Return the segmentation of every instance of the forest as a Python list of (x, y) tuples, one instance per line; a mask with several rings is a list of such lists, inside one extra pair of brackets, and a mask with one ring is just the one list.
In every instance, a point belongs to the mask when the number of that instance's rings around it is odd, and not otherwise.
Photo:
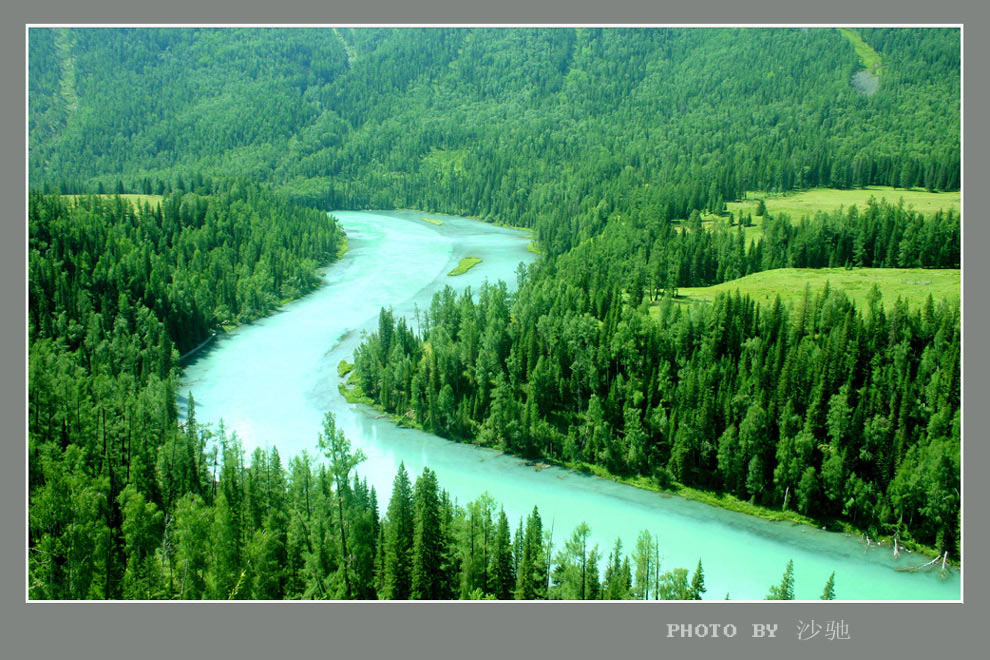
[[(832, 29), (583, 29), (326, 29), (30, 28), (28, 42), (28, 562), (30, 599), (696, 599), (705, 593), (703, 567), (661, 566), (658, 539), (644, 530), (633, 549), (588, 547), (587, 525), (553, 539), (535, 508), (526, 520), (510, 521), (491, 497), (453, 503), (429, 469), (414, 477), (400, 470), (386, 504), (353, 473), (362, 456), (327, 417), (314, 454), (281, 458), (275, 449), (246, 456), (235, 433), (195, 422), (195, 400), (181, 418), (176, 392), (183, 359), (215, 335), (260, 318), (312, 291), (348, 244), (333, 210), (414, 208), (532, 229), (542, 260), (517, 272), (517, 290), (495, 281), (472, 291), (442, 290), (416, 325), (386, 309), (356, 352), (349, 386), (389, 415), (444, 437), (666, 488), (684, 485), (961, 558), (961, 312), (958, 300), (931, 298), (917, 309), (875, 291), (859, 307), (839, 290), (806, 288), (800, 304), (758, 304), (744, 295), (722, 294), (710, 304), (687, 304), (677, 288), (714, 285), (776, 268), (961, 268), (961, 216), (950, 208), (928, 214), (885, 200), (799, 218), (759, 209), (763, 232), (747, 241), (752, 215), (727, 211), (728, 201), (800, 190), (881, 186), (939, 192), (960, 190), (960, 33), (953, 29), (859, 29), (880, 59), (878, 87), (869, 94), (851, 82), (864, 65), (846, 36)], [(767, 597), (793, 598), (793, 568)]]
[[(699, 228), (651, 243), (651, 228), (610, 224), (604, 233), (533, 273), (521, 272), (522, 285), (513, 298), (503, 286), (484, 286), (477, 297), (448, 288), (435, 296), (418, 333), (383, 309), (378, 328), (357, 351), (354, 364), (357, 387), (386, 410), (445, 437), (475, 441), (528, 456), (603, 466), (610, 474), (652, 477), (661, 488), (676, 482), (822, 518), (845, 518), (874, 534), (896, 535), (957, 553), (959, 504), (960, 314), (958, 303), (929, 300), (916, 312), (900, 299), (887, 311), (876, 287), (866, 309), (857, 309), (841, 291), (807, 289), (798, 306), (759, 306), (746, 296), (721, 294), (711, 305), (679, 305), (673, 293), (679, 283), (700, 283), (776, 267), (809, 267), (826, 263), (893, 264), (898, 257), (928, 268), (950, 265), (959, 257), (942, 251), (959, 243), (958, 224), (941, 217), (927, 221), (881, 203), (860, 216), (825, 216), (797, 226), (769, 223), (766, 237), (745, 252), (729, 231), (725, 250), (691, 247), (694, 240), (719, 242)], [(915, 224), (909, 238), (896, 239), (901, 223)], [(924, 235), (949, 234), (922, 247)]]

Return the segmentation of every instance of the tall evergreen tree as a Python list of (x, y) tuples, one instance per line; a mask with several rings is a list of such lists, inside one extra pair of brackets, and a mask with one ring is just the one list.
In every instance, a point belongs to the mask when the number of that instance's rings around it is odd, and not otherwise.
[(794, 585), (794, 578), (793, 561), (789, 560), (781, 581), (778, 585), (771, 586), (768, 595), (764, 598), (767, 600), (795, 600)]
[(387, 518), (383, 525), (384, 533), (384, 571), (383, 588), (380, 594), (385, 600), (408, 600), (411, 595), (412, 567), (414, 536), (414, 518), (415, 514), (412, 490), (404, 464), (400, 463), (393, 485), (392, 495), (387, 511)]

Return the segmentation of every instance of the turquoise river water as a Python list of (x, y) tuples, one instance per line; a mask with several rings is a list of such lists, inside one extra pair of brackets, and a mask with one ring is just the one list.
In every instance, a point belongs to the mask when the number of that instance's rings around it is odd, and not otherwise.
[[(380, 511), (386, 508), (397, 466), (403, 461), (413, 481), (426, 465), (437, 473), (440, 485), (462, 505), (487, 491), (507, 511), (512, 529), (537, 504), (546, 528), (552, 526), (557, 549), (582, 520), (588, 524), (602, 555), (608, 555), (619, 537), (626, 553), (632, 553), (639, 531), (646, 529), (660, 538), (663, 571), (682, 566), (693, 571), (700, 558), (704, 565), (708, 599), (762, 600), (771, 585), (779, 582), (788, 560), (794, 560), (796, 596), (800, 599), (818, 599), (830, 573), (835, 570), (837, 598), (864, 600), (959, 600), (960, 582), (958, 570), (941, 579), (933, 572), (908, 573), (894, 569), (919, 565), (927, 560), (905, 552), (895, 561), (889, 548), (867, 547), (863, 539), (787, 523), (775, 523), (553, 467), (537, 471), (518, 458), (492, 450), (452, 442), (413, 429), (399, 428), (370, 407), (348, 404), (338, 392), (337, 364), (343, 359), (350, 361), (363, 331), (375, 330), (380, 307), (389, 306), (412, 322), (416, 308), (427, 309), (434, 292), (449, 284), (459, 290), (502, 278), (514, 290), (517, 264), (538, 258), (527, 250), (527, 235), (465, 218), (428, 214), (443, 225), (426, 223), (422, 212), (390, 212), (334, 212), (348, 234), (349, 252), (327, 269), (322, 287), (269, 317), (224, 335), (186, 367), (180, 389), (180, 402), (192, 391), (198, 422), (217, 424), (220, 420), (241, 438), (248, 458), (255, 447), (277, 447), (283, 462), (303, 451), (318, 457), (317, 438), (325, 411), (334, 411), (339, 427), (368, 457), (357, 470), (377, 490)], [(460, 277), (446, 276), (464, 255), (481, 257), (484, 261)]]

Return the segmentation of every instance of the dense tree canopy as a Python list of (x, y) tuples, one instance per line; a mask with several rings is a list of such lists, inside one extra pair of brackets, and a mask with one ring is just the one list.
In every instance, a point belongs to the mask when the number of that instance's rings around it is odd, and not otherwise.
[(958, 265), (958, 222), (941, 216), (928, 220), (897, 207), (872, 204), (862, 213), (824, 215), (796, 226), (770, 218), (764, 239), (745, 250), (732, 234), (691, 230), (675, 234), (668, 226), (613, 222), (600, 236), (521, 276), (522, 287), (511, 297), (502, 283), (457, 295), (451, 287), (435, 295), (418, 334), (383, 309), (378, 328), (355, 353), (355, 383), (384, 408), (447, 438), (475, 440), (520, 454), (602, 466), (613, 474), (654, 477), (661, 486), (673, 481), (823, 518), (844, 518), (875, 533), (894, 533), (958, 553), (960, 369), (959, 304), (932, 300), (913, 312), (902, 299), (886, 309), (876, 288), (866, 309), (857, 309), (840, 290), (806, 291), (801, 304), (759, 306), (746, 296), (723, 294), (710, 305), (684, 305), (671, 296), (678, 283), (705, 284), (765, 268), (843, 264)]
[(170, 180), (178, 173), (235, 174), (276, 183), (301, 201), (328, 208), (419, 208), (493, 218), (529, 226), (563, 219), (591, 223), (602, 206), (624, 212), (647, 205), (669, 217), (686, 217), (692, 209), (712, 209), (746, 191), (875, 184), (954, 190), (959, 188), (960, 65), (959, 30), (867, 30), (884, 60), (879, 91), (866, 97), (849, 83), (861, 65), (850, 42), (832, 29), (555, 29), (304, 29), (290, 30), (140, 29), (33, 29), (30, 36), (31, 178), (33, 185), (117, 186), (139, 193), (145, 177)]
[[(662, 566), (657, 539), (644, 531), (631, 554), (591, 546), (586, 525), (554, 541), (537, 511), (512, 522), (491, 498), (453, 503), (429, 469), (413, 479), (400, 467), (388, 505), (352, 473), (360, 458), (328, 417), (319, 446), (329, 462), (257, 450), (247, 461), (235, 435), (198, 425), (191, 395), (180, 424), (176, 387), (179, 359), (223, 327), (252, 320), (313, 289), (342, 246), (343, 231), (319, 209), (419, 208), (531, 227), (545, 260), (518, 273), (518, 292), (496, 282), (462, 294), (448, 288), (437, 295), (417, 330), (387, 309), (355, 355), (354, 382), (378, 405), (440, 435), (668, 484), (676, 482), (924, 543), (958, 556), (960, 548), (960, 310), (957, 304), (931, 299), (917, 310), (874, 292), (860, 308), (835, 289), (807, 290), (800, 305), (759, 305), (743, 295), (722, 295), (710, 305), (684, 305), (677, 288), (709, 285), (780, 267), (960, 268), (960, 218), (950, 210), (927, 215), (883, 202), (798, 219), (769, 213), (760, 203), (761, 237), (747, 242), (747, 219), (726, 214), (726, 204), (749, 192), (880, 185), (950, 192), (960, 186), (960, 30), (868, 28), (857, 32), (880, 56), (876, 92), (851, 83), (862, 64), (848, 38), (832, 29), (30, 29), (29, 40), (28, 376), (29, 588), (30, 598), (358, 598), (695, 599), (705, 593), (704, 570)], [(769, 596), (793, 598), (793, 566)], [(821, 597), (835, 597), (831, 578)]]

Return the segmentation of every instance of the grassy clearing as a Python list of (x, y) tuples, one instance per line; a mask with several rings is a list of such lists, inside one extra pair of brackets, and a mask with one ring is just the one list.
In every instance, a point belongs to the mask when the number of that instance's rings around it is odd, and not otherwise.
[(341, 360), (338, 364), (337, 370), (339, 378), (345, 378), (354, 368), (354, 364), (349, 363), (345, 360)]
[[(129, 201), (135, 209), (147, 203), (153, 207), (159, 205), (163, 199), (162, 195), (128, 194), (120, 194), (119, 196), (122, 200)], [(112, 199), (119, 195), (111, 194), (105, 194), (101, 195), (62, 195), (67, 199), (74, 200), (81, 197), (97, 196), (107, 199)]]
[[(749, 192), (745, 201), (727, 203), (727, 209), (737, 217), (742, 213), (754, 214), (760, 198), (764, 199), (769, 214), (788, 213), (795, 222), (806, 216), (811, 218), (818, 211), (830, 212), (856, 205), (860, 210), (864, 209), (871, 197), (897, 205), (902, 199), (905, 207), (929, 216), (940, 210), (951, 210), (958, 215), (960, 211), (960, 192), (930, 192), (920, 189), (905, 189), (882, 186), (870, 186), (865, 188), (844, 190), (824, 188), (818, 188), (790, 194), (780, 194), (761, 192)], [(754, 223), (762, 220), (753, 215)]]
[(845, 36), (852, 44), (865, 69), (876, 74), (880, 72), (882, 62), (879, 54), (868, 44), (863, 40), (861, 36), (856, 30), (848, 28), (837, 28), (839, 32)]
[(472, 268), (483, 261), (481, 258), (468, 256), (461, 259), (457, 267), (448, 273), (448, 276), (456, 276), (461, 275), (467, 272)]
[[(882, 186), (871, 186), (860, 189), (843, 190), (826, 188), (819, 188), (793, 193), (775, 193), (755, 191), (747, 193), (747, 200), (726, 203), (727, 209), (737, 221), (742, 216), (751, 215), (753, 226), (743, 228), (747, 244), (763, 237), (763, 217), (755, 215), (759, 199), (763, 199), (768, 213), (772, 215), (787, 213), (795, 224), (805, 217), (813, 217), (818, 211), (831, 212), (848, 209), (854, 205), (861, 210), (865, 209), (870, 199), (882, 200), (895, 205), (903, 201), (905, 207), (929, 216), (940, 210), (952, 210), (957, 216), (960, 212), (960, 195), (959, 191), (935, 193), (919, 189), (905, 189)], [(718, 222), (726, 223), (728, 219), (710, 214), (702, 214), (703, 226), (711, 231)]]
[(752, 274), (742, 278), (710, 287), (679, 288), (678, 300), (684, 302), (711, 302), (720, 292), (733, 293), (737, 290), (743, 295), (748, 295), (760, 304), (771, 304), (777, 294), (785, 305), (800, 303), (804, 295), (805, 286), (809, 284), (812, 295), (821, 290), (827, 282), (834, 289), (843, 290), (859, 309), (865, 309), (869, 292), (875, 283), (880, 287), (885, 308), (890, 308), (898, 297), (906, 300), (911, 308), (916, 309), (931, 295), (936, 302), (943, 298), (957, 305), (960, 299), (960, 270), (860, 268), (847, 270), (842, 268), (808, 269), (784, 268)]
[(430, 223), (437, 226), (441, 226), (444, 224), (442, 221), (424, 216), (421, 219), (426, 222)]
[[(831, 212), (848, 209), (854, 205), (861, 210), (865, 209), (870, 199), (883, 200), (895, 205), (903, 201), (905, 207), (929, 216), (940, 210), (952, 210), (957, 216), (960, 212), (960, 191), (934, 193), (919, 189), (906, 189), (883, 186), (870, 186), (865, 188), (844, 190), (825, 188), (817, 188), (794, 193), (777, 193), (754, 191), (748, 193), (745, 200), (726, 203), (726, 210), (732, 213), (735, 223), (742, 216), (749, 214), (752, 219), (753, 226), (743, 228), (747, 245), (763, 237), (763, 217), (755, 215), (759, 199), (763, 199), (768, 213), (772, 215), (787, 213), (795, 224), (803, 218), (812, 217), (818, 212)], [(707, 230), (712, 230), (720, 223), (726, 224), (729, 218), (707, 213), (702, 213), (703, 227)], [(686, 220), (677, 220), (681, 231), (686, 224)]]

